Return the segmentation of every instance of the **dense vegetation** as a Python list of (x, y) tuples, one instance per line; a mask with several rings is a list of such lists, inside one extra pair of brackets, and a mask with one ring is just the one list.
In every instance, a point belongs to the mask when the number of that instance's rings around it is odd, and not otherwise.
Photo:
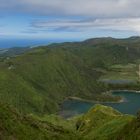
[(10, 48), (5, 48), (1, 49), (0, 47), (0, 57), (7, 57), (16, 56), (24, 53), (30, 50), (32, 47), (14, 47)]
[[(140, 133), (139, 121), (139, 117), (136, 118), (132, 116), (122, 114), (111, 108), (98, 105), (82, 116), (77, 117), (68, 121), (64, 120), (56, 115), (62, 102), (69, 97), (79, 97), (87, 100), (106, 101), (119, 101), (121, 97), (115, 97), (107, 93), (108, 90), (117, 89), (131, 89), (140, 90), (139, 75), (140, 49), (140, 37), (133, 37), (128, 39), (118, 39), (108, 38), (92, 39), (81, 42), (68, 43), (52, 44), (48, 46), (42, 46), (35, 48), (15, 49), (17, 48), (11, 49), (5, 53), (1, 53), (0, 58), (0, 138), (4, 140), (7, 139), (42, 139), (89, 139), (100, 140), (121, 139), (132, 140), (133, 138), (137, 140)], [(108, 83), (104, 80), (130, 80), (130, 83)], [(52, 113), (55, 115), (48, 115)]]
[[(9, 106), (2, 104), (0, 104), (0, 139), (3, 140), (11, 140), (15, 139), (20, 140), (36, 140), (34, 139), (41, 140), (68, 140), (73, 139), (80, 140), (80, 136), (76, 133), (74, 131), (74, 126), (73, 129), (64, 128), (59, 125), (57, 125), (53, 124), (48, 121), (40, 120), (30, 115), (26, 116), (23, 116), (14, 109), (9, 107)], [(67, 128), (70, 122), (64, 121), (67, 126)], [(61, 124), (63, 124), (62, 121)]]
[[(140, 53), (140, 48), (138, 45), (140, 42), (140, 38), (132, 38), (124, 40), (120, 40), (109, 38), (102, 38), (100, 39), (95, 39), (87, 40), (83, 42), (75, 43), (67, 43), (53, 44), (46, 46), (35, 48), (29, 50), (25, 53), (21, 55), (13, 57), (7, 57), (7, 55), (1, 58), (0, 65), (0, 101), (7, 103), (16, 107), (20, 112), (33, 113), (52, 113), (56, 112), (64, 99), (70, 96), (75, 96), (87, 99), (102, 101), (117, 101), (121, 98), (117, 97), (113, 97), (108, 94), (101, 94), (108, 90), (122, 88), (139, 89), (138, 73), (137, 75)], [(107, 84), (100, 81), (104, 78), (109, 78), (116, 74), (118, 78), (125, 74), (125, 77), (133, 78), (136, 82), (130, 85), (126, 84), (121, 85), (117, 85)], [(23, 48), (21, 51), (14, 49), (12, 51), (12, 55), (23, 51)], [(122, 69), (121, 73), (118, 66)], [(125, 66), (127, 68), (121, 68)], [(133, 68), (128, 68), (131, 66)]]
[(0, 104), (0, 139), (5, 140), (11, 140), (15, 139), (20, 140), (32, 140), (36, 139), (41, 140), (92, 140), (121, 140), (119, 139), (128, 140), (133, 140), (131, 139), (139, 140), (140, 128), (140, 123), (138, 119), (139, 118), (133, 117), (135, 116), (124, 115), (113, 109), (109, 107), (98, 105), (92, 108), (85, 114), (76, 118), (72, 118), (69, 120), (63, 120), (63, 119), (56, 116), (48, 116), (40, 117), (32, 115), (22, 115), (14, 109), (6, 105), (2, 104)]

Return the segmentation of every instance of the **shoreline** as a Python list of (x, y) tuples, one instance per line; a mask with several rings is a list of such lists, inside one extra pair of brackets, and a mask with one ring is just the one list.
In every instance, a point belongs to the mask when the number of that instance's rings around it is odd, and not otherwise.
[(107, 104), (105, 103), (115, 103), (113, 104), (118, 103), (119, 104), (120, 103), (127, 102), (125, 98), (123, 98), (118, 101), (105, 101), (107, 102), (103, 101), (105, 102), (101, 101), (97, 101), (85, 99), (83, 99), (79, 97), (75, 97), (71, 96), (73, 97), (69, 97), (65, 100), (69, 99), (70, 100), (74, 100), (86, 102), (91, 103), (98, 104), (103, 103)]
[[(97, 101), (85, 99), (78, 97), (73, 96), (66, 98), (67, 101), (67, 99), (80, 101), (92, 103), (100, 103), (98, 104), (102, 103), (106, 103), (104, 104), (109, 103), (121, 103), (128, 102), (127, 99), (126, 100), (123, 96), (119, 101)], [(122, 91), (127, 92), (131, 92), (140, 93), (140, 91), (136, 90), (129, 90), (125, 89), (127, 90), (114, 90), (106, 91), (110, 93), (117, 92), (121, 92)]]
[[(130, 101), (126, 99), (128, 98), (126, 98), (123, 96), (121, 96), (121, 99), (117, 101), (98, 101), (85, 99), (78, 97), (74, 96), (70, 96), (66, 98), (62, 101), (72, 100), (75, 101), (73, 100), (78, 101), (79, 101), (87, 103), (90, 103), (94, 105), (97, 104), (101, 104), (105, 105), (112, 104), (117, 104), (126, 103)], [(107, 94), (107, 92), (111, 94), (114, 92), (122, 92), (120, 91), (129, 92), (140, 93), (140, 91), (136, 90), (130, 90), (124, 89), (126, 90), (110, 90), (106, 92)], [(64, 113), (60, 111), (64, 109), (62, 108), (61, 108), (59, 113), (58, 114), (63, 117), (64, 117), (63, 114), (60, 113)], [(116, 94), (117, 96), (117, 93)]]
[(138, 90), (129, 90), (125, 89), (127, 90), (111, 90), (108, 92), (121, 92), (122, 91), (127, 92), (131, 92), (140, 93), (140, 91)]

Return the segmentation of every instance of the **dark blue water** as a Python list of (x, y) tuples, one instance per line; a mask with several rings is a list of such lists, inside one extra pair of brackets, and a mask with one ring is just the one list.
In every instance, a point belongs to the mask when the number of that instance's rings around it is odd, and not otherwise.
[(73, 41), (69, 39), (70, 40), (60, 39), (0, 39), (0, 48), (4, 48), (19, 47), (23, 47), (32, 46), (45, 45), (53, 43), (58, 43), (62, 42)]
[[(122, 96), (127, 100), (126, 102), (118, 103), (102, 103), (103, 105), (110, 106), (118, 110), (123, 113), (127, 114), (131, 114), (135, 115), (136, 114), (139, 109), (140, 111), (140, 93), (132, 92), (120, 91), (122, 92), (115, 92), (112, 94)], [(62, 108), (61, 115), (67, 118), (68, 117), (75, 116), (73, 115), (81, 114), (86, 112), (92, 107), (96, 104), (94, 103), (85, 102), (81, 101), (73, 100), (68, 100), (63, 103)]]

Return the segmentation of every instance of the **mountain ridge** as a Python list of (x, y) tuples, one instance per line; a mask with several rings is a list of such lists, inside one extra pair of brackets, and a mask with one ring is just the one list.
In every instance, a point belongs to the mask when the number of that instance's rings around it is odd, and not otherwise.
[[(3, 58), (0, 59), (0, 74), (1, 72), (0, 81), (0, 100), (7, 103), (7, 102), (18, 108), (21, 112), (44, 113), (48, 112), (49, 113), (56, 112), (59, 108), (59, 104), (61, 104), (65, 98), (71, 96), (75, 96), (87, 99), (101, 101), (119, 101), (121, 97), (114, 97), (109, 94), (101, 94), (113, 89), (139, 89), (139, 83), (137, 79), (137, 75), (135, 73), (139, 63), (135, 62), (140, 60), (140, 48), (126, 45), (118, 43), (117, 45), (107, 40), (105, 44), (99, 41), (96, 45), (89, 43), (61, 43), (49, 46), (45, 46), (41, 47), (33, 48), (25, 53), (15, 57)], [(100, 78), (106, 74), (112, 72), (116, 74), (120, 74), (120, 68), (114, 69), (110, 68), (115, 65), (122, 65), (122, 71), (122, 75), (125, 71), (126, 77), (132, 74), (132, 79), (134, 76), (136, 83), (129, 85), (109, 85), (105, 83), (101, 82)], [(129, 63), (134, 63), (134, 68), (132, 67), (128, 72), (123, 66), (125, 65), (129, 65)], [(126, 43), (130, 45), (134, 43), (129, 44), (130, 41)], [(121, 75), (115, 77), (123, 77)], [(135, 72), (132, 73), (131, 69)], [(54, 101), (53, 103), (52, 98)], [(135, 45), (138, 46), (138, 44)]]
[(128, 140), (136, 139), (137, 140), (140, 138), (139, 136), (140, 130), (139, 123), (140, 125), (139, 119), (139, 115), (137, 118), (133, 116), (127, 115), (122, 114), (115, 110), (110, 107), (108, 107), (101, 105), (97, 105), (92, 108), (86, 113), (76, 118), (72, 118), (68, 120), (61, 120), (56, 117), (56, 120), (52, 119), (51, 120), (52, 116), (50, 117), (45, 116), (45, 118), (29, 115), (25, 115), (21, 114), (14, 109), (4, 104), (0, 104), (1, 108), (0, 109), (0, 138), (3, 140), (21, 139), (20, 140), (28, 139), (33, 140), (31, 139), (50, 140), (52, 139), (57, 140), (88, 140), (86, 139), (93, 140), (108, 140), (112, 139), (115, 140), (121, 139)]

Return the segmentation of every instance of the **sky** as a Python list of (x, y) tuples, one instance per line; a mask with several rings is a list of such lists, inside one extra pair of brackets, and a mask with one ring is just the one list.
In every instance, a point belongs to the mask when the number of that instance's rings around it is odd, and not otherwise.
[(22, 38), (54, 39), (52, 38), (61, 39), (77, 39), (77, 40), (95, 37), (109, 37), (107, 36), (118, 38), (123, 38), (131, 36), (136, 36), (140, 35), (140, 0), (0, 0), (0, 38), (19, 38), (24, 39)]

